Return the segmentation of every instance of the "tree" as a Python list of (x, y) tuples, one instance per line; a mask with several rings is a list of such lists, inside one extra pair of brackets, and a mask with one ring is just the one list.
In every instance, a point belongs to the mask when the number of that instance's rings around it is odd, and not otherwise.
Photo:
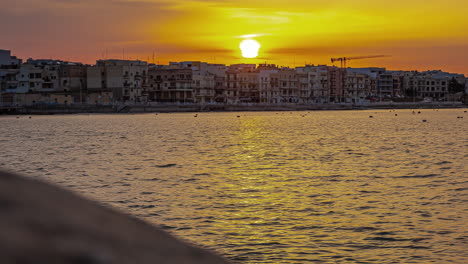
[(454, 93), (464, 92), (465, 88), (463, 84), (460, 84), (454, 77), (449, 81), (448, 88), (449, 93), (456, 94)]

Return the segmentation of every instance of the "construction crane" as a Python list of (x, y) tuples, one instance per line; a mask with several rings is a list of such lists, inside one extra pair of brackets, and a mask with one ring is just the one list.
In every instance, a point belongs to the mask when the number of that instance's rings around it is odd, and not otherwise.
[(347, 64), (347, 61), (351, 60), (366, 59), (373, 58), (388, 57), (385, 55), (373, 55), (371, 56), (364, 56), (350, 57), (332, 58), (331, 57), (331, 62), (333, 63), (337, 61), (340, 61), (341, 65), (341, 68), (346, 68)]

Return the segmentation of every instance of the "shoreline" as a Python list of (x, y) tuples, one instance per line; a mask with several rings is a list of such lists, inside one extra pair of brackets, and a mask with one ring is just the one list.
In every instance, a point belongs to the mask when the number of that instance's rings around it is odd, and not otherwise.
[(325, 111), (348, 110), (382, 110), (405, 109), (453, 109), (468, 108), (468, 105), (458, 102), (434, 102), (420, 103), (372, 103), (363, 105), (347, 104), (324, 104), (302, 105), (293, 104), (289, 105), (268, 105), (264, 104), (238, 105), (221, 105), (169, 104), (141, 105), (121, 105), (117, 106), (107, 105), (47, 105), (25, 106), (6, 106), (0, 107), (0, 115), (43, 115), (66, 114), (106, 114), (129, 113), (171, 113), (226, 112), (258, 112), (281, 111)]

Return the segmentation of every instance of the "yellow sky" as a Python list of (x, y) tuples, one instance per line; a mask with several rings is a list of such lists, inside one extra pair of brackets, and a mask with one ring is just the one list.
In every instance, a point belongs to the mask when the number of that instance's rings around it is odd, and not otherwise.
[[(198, 0), (33, 0), (1, 0), (0, 21), (7, 18), (13, 29), (0, 29), (2, 35), (9, 33), (10, 39), (0, 38), (0, 48), (11, 49), (20, 56), (68, 58), (90, 63), (104, 55), (106, 49), (108, 57), (121, 58), (125, 49), (126, 58), (152, 59), (152, 52), (156, 52), (156, 60), (162, 63), (181, 60), (200, 60), (227, 64), (244, 62), (251, 63), (269, 62), (281, 65), (298, 66), (305, 63), (330, 64), (330, 57), (385, 54), (391, 57), (350, 62), (350, 66), (386, 66), (391, 69), (440, 69), (468, 74), (468, 1), (460, 0), (395, 0), (391, 1), (365, 0), (288, 0), (247, 0), (232, 1)], [(242, 59), (239, 44), (246, 34), (262, 44), (259, 59)]]

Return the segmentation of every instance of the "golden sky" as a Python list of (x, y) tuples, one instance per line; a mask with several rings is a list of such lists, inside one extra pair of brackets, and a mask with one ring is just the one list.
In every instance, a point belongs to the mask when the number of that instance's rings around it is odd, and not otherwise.
[[(468, 74), (468, 0), (395, 0), (391, 1), (375, 0), (240, 0), (236, 1), (222, 0), (8, 0), (0, 0), (0, 25), (8, 25), (0, 27), (0, 49), (11, 49), (14, 54), (22, 58), (55, 58), (92, 63), (98, 58), (122, 58), (124, 49), (126, 58), (148, 60), (152, 61), (152, 53), (156, 54), (155, 62), (164, 63), (170, 61), (193, 60), (221, 63), (274, 63), (287, 66), (298, 66), (306, 64), (331, 64), (330, 57), (370, 55), (388, 55), (392, 57), (350, 61), (349, 67), (381, 66), (391, 69), (418, 70), (437, 69)], [(238, 45), (246, 35), (258, 41), (262, 46), (258, 59), (243, 59)]]

